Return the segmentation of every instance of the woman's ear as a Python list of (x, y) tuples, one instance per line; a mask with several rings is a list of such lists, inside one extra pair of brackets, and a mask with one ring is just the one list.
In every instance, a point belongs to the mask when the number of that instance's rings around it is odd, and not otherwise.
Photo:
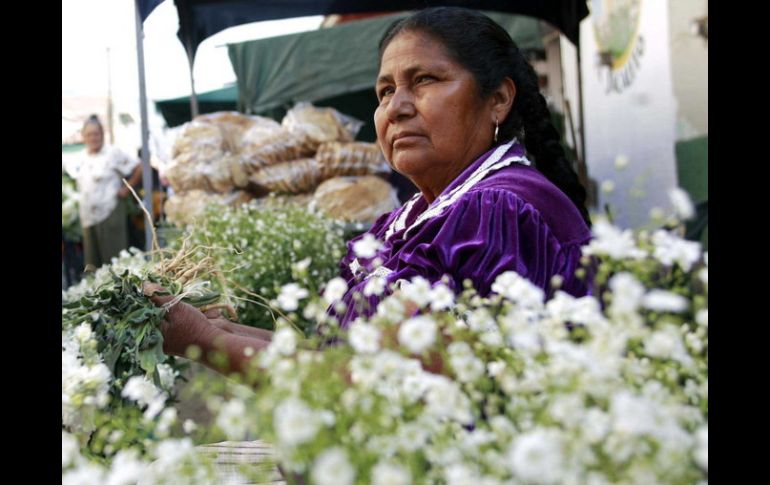
[(505, 77), (498, 88), (492, 93), (491, 102), (492, 102), (491, 111), (494, 119), (492, 120), (493, 124), (496, 118), (500, 123), (507, 118), (511, 110), (516, 94), (516, 87), (514, 83), (509, 77)]

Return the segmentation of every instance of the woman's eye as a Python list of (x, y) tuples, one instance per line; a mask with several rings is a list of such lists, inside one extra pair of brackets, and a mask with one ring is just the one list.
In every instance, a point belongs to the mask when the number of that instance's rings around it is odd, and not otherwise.
[(389, 95), (393, 93), (393, 88), (392, 86), (388, 86), (383, 88), (382, 88), (379, 93), (381, 99), (384, 97)]

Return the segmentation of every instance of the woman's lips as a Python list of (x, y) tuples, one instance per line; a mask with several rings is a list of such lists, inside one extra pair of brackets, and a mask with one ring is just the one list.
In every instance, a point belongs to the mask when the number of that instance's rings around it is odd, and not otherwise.
[(392, 144), (393, 148), (398, 148), (410, 146), (420, 142), (425, 136), (414, 134), (410, 134), (408, 135), (399, 136), (395, 139)]

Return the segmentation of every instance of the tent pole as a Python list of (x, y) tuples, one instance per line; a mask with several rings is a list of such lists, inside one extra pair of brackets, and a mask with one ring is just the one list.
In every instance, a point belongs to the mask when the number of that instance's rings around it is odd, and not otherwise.
[[(144, 198), (143, 202), (149, 214), (154, 215), (153, 206), (152, 169), (149, 162), (148, 137), (149, 139), (146, 90), (143, 49), (143, 29), (139, 6), (139, 0), (135, 0), (136, 41), (137, 43), (137, 56), (139, 80), (140, 96), (141, 130), (142, 147), (141, 151), (142, 165), (142, 174), (144, 194)], [(145, 248), (148, 252), (152, 250), (152, 229), (153, 221), (145, 221)]]

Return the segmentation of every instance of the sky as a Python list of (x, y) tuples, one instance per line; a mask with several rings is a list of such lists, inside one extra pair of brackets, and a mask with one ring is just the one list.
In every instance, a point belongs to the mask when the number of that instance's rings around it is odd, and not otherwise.
[[(64, 110), (65, 98), (105, 97), (111, 92), (115, 114), (128, 113), (139, 123), (139, 87), (134, 2), (130, 0), (62, 0), (62, 94)], [(144, 22), (144, 41), (145, 79), (148, 100), (158, 100), (190, 95), (190, 87), (188, 61), (181, 43), (177, 38), (178, 20), (176, 8), (172, 0), (164, 0)], [(201, 42), (196, 55), (194, 72), (196, 92), (204, 92), (235, 83), (236, 78), (228, 57), (225, 44), (316, 29), (323, 19), (322, 15), (249, 24), (230, 28)], [(151, 130), (160, 130), (163, 121), (155, 115), (150, 122)], [(66, 128), (63, 117), (63, 133)]]

